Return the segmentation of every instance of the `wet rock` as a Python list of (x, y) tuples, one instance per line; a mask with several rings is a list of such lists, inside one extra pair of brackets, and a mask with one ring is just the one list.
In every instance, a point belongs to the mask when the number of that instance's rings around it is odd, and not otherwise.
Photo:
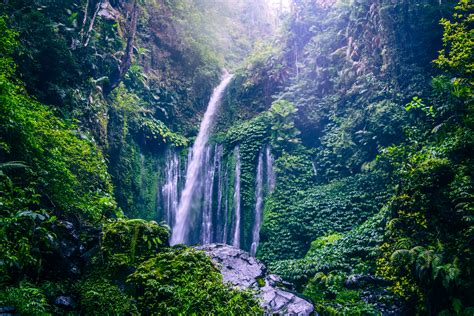
[(197, 247), (197, 249), (205, 251), (217, 265), (223, 276), (223, 280), (232, 284), (238, 288), (243, 289), (251, 289), (255, 290), (262, 303), (261, 303), (267, 314), (296, 315), (310, 315), (314, 310), (314, 305), (281, 287), (290, 285), (278, 276), (273, 274), (268, 274), (265, 265), (245, 251), (223, 244), (211, 244)]
[(67, 237), (68, 239), (77, 240), (79, 239), (78, 235), (73, 224), (70, 222), (62, 220), (57, 220), (55, 223), (55, 230), (59, 235)]
[(61, 308), (69, 310), (73, 310), (74, 309), (76, 305), (74, 299), (70, 296), (58, 296), (54, 301), (54, 305), (55, 305)]
[(282, 287), (294, 290), (294, 285), (291, 283), (284, 281), (280, 276), (273, 274), (269, 274), (267, 277), (267, 281), (268, 281), (270, 286), (277, 287)]

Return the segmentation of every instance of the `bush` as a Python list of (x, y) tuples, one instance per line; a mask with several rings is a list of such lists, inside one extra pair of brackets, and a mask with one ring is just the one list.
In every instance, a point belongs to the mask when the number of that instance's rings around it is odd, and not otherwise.
[(135, 307), (133, 305), (130, 297), (123, 293), (116, 285), (112, 284), (109, 280), (98, 277), (99, 278), (91, 278), (84, 281), (80, 284), (79, 289), (81, 307), (81, 311), (87, 315), (118, 315), (133, 312)]
[(128, 283), (135, 288), (140, 313), (157, 315), (164, 314), (197, 314), (244, 315), (261, 314), (262, 310), (250, 292), (233, 289), (223, 284), (221, 274), (208, 257), (202, 252), (189, 248), (173, 248), (168, 251), (161, 253), (139, 265), (136, 271), (128, 279)]
[(38, 288), (32, 284), (24, 281), (19, 284), (18, 287), (8, 287), (3, 291), (0, 292), (0, 306), (11, 306), (15, 308), (16, 312), (22, 315), (41, 315), (45, 313), (48, 307), (47, 300), (45, 294)]
[(110, 267), (117, 267), (133, 265), (151, 257), (164, 247), (168, 246), (168, 241), (169, 233), (167, 228), (153, 221), (148, 222), (140, 219), (133, 219), (127, 220), (123, 219), (119, 219), (104, 224), (101, 241), (101, 249), (107, 264)]

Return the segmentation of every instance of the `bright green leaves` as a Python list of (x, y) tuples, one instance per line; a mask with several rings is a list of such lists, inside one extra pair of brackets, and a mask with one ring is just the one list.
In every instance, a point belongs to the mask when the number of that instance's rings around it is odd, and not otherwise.
[(16, 287), (8, 287), (0, 291), (0, 305), (5, 306), (11, 306), (15, 307), (17, 312), (23, 315), (46, 315), (47, 309), (49, 306), (45, 295), (42, 290), (29, 282), (23, 281)]
[[(452, 91), (455, 96), (468, 99), (473, 97), (474, 82), (472, 78), (474, 77), (474, 29), (471, 27), (474, 22), (474, 4), (469, 0), (460, 0), (453, 17), (452, 21), (443, 18), (440, 23), (444, 26), (443, 43), (443, 50), (440, 51), (438, 58), (434, 61), (437, 66), (451, 74), (454, 78), (452, 80)], [(470, 109), (472, 113), (472, 106)]]
[(459, 77), (465, 78), (472, 89), (472, 76), (474, 73), (474, 30), (471, 28), (474, 21), (474, 4), (469, 0), (461, 0), (456, 8), (456, 12), (453, 17), (453, 22), (442, 18), (441, 23), (444, 28), (443, 42), (444, 48), (435, 62), (437, 65)]
[[(56, 216), (51, 216), (44, 210), (38, 210), (34, 211), (28, 210), (24, 210), (11, 214), (1, 211), (0, 232), (0, 247), (2, 251), (0, 255), (0, 282), (6, 282), (11, 276), (11, 272), (23, 269), (27, 271), (30, 269), (36, 270), (41, 268), (41, 264), (45, 252), (50, 251), (56, 239), (56, 235), (51, 229), (51, 224), (56, 220)], [(11, 207), (7, 200), (1, 199), (2, 206), (8, 209)], [(18, 196), (19, 200), (23, 197)], [(24, 195), (23, 198), (28, 199)]]
[(434, 117), (435, 115), (433, 108), (433, 106), (429, 106), (424, 104), (422, 99), (421, 99), (418, 97), (414, 97), (412, 101), (410, 102), (405, 106), (405, 110), (408, 111), (416, 109), (421, 109), (425, 114), (429, 116)]
[(5, 17), (0, 16), (0, 80), (3, 81), (8, 78), (9, 80), (14, 73), (16, 68), (13, 61), (11, 57), (15, 48), (18, 46), (17, 37), (18, 33), (10, 29), (7, 25)]
[(272, 123), (271, 128), (272, 132), (273, 144), (282, 147), (290, 146), (292, 144), (299, 144), (301, 140), (297, 137), (300, 135), (300, 131), (296, 128), (294, 120), (297, 109), (294, 104), (288, 101), (284, 100), (280, 100), (273, 102), (271, 107), (269, 111), (269, 114), (272, 119)]
[(362, 290), (350, 289), (345, 287), (344, 283), (347, 277), (344, 273), (336, 272), (332, 272), (328, 273), (318, 272), (310, 281), (305, 288), (303, 293), (310, 298), (315, 305), (315, 309), (316, 311), (325, 315), (378, 315), (376, 309), (361, 298)]
[[(82, 217), (96, 220), (114, 207), (111, 195), (111, 185), (104, 159), (99, 149), (91, 141), (80, 139), (76, 127), (56, 117), (47, 107), (32, 100), (27, 96), (15, 93), (8, 95), (0, 95), (1, 106), (0, 113), (1, 131), (5, 141), (10, 145), (8, 156), (25, 162), (29, 167), (24, 175), (41, 194), (41, 202), (55, 210), (67, 215), (79, 211)], [(14, 182), (20, 180), (13, 176)]]
[(121, 142), (124, 143), (128, 141), (131, 136), (137, 139), (145, 140), (145, 144), (156, 145), (172, 145), (178, 147), (184, 147), (188, 145), (188, 140), (183, 136), (174, 132), (163, 122), (154, 117), (153, 112), (149, 105), (138, 96), (126, 88), (124, 84), (120, 84), (112, 93), (112, 104), (114, 109), (117, 113), (119, 121), (122, 125)]
[(88, 315), (122, 315), (130, 313), (137, 313), (136, 309), (132, 302), (132, 298), (121, 291), (118, 286), (102, 276), (95, 276), (87, 279), (79, 283), (78, 287), (81, 307), (82, 312)]

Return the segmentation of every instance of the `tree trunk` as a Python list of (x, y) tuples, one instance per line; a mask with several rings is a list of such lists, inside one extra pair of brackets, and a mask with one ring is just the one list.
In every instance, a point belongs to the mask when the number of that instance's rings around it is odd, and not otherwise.
[(139, 8), (137, 0), (134, 0), (131, 15), (130, 21), (127, 29), (127, 42), (124, 54), (121, 59), (119, 65), (115, 71), (109, 76), (110, 81), (109, 85), (105, 89), (105, 93), (107, 94), (111, 92), (114, 88), (118, 86), (123, 76), (129, 69), (132, 63), (133, 55), (133, 50), (136, 34), (138, 18)]

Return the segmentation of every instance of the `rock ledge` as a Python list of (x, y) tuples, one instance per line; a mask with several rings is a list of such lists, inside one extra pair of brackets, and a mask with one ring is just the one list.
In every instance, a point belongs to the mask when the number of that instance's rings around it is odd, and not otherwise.
[(265, 265), (245, 251), (225, 244), (210, 244), (195, 248), (206, 252), (217, 265), (222, 274), (224, 282), (228, 282), (241, 289), (252, 289), (257, 291), (258, 296), (261, 300), (261, 304), (267, 314), (298, 315), (310, 315), (314, 310), (314, 305), (281, 287), (290, 285), (274, 274), (268, 274)]

